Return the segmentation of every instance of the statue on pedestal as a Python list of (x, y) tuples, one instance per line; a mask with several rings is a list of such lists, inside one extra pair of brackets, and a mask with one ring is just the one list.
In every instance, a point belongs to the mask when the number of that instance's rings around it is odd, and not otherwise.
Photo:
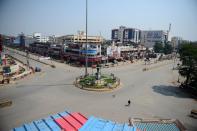
[(98, 80), (100, 80), (101, 76), (100, 68), (101, 68), (99, 64), (97, 64), (97, 65), (96, 69), (97, 67), (96, 78)]

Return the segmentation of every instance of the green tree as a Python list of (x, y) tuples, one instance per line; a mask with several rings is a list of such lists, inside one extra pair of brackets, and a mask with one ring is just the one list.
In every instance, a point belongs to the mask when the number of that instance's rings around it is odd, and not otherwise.
[(160, 42), (156, 42), (154, 46), (154, 52), (157, 53), (163, 53), (164, 48), (162, 43)]
[(171, 44), (167, 43), (164, 45), (164, 53), (167, 54), (171, 54), (173, 50), (173, 48)]
[(179, 71), (180, 75), (186, 78), (185, 83), (187, 85), (191, 85), (191, 86), (196, 88), (197, 90), (197, 43), (196, 43), (188, 42), (190, 43), (185, 43), (180, 46), (179, 52), (180, 56), (180, 60), (182, 63), (180, 67), (179, 66)]

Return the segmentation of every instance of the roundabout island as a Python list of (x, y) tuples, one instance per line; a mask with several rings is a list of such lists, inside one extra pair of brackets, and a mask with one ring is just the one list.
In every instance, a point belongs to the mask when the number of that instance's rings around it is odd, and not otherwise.
[(89, 75), (91, 74), (89, 74), (85, 76), (80, 76), (76, 78), (75, 82), (75, 86), (81, 89), (91, 91), (108, 91), (113, 90), (119, 87), (120, 85), (120, 79), (113, 74), (112, 73), (110, 74), (101, 74), (101, 66), (99, 65), (96, 66), (97, 72), (94, 74)]

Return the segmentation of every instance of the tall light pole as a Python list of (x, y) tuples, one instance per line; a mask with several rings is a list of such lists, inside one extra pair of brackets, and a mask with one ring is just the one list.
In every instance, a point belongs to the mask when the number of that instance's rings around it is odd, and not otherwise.
[(88, 65), (87, 50), (88, 43), (87, 38), (87, 32), (88, 34), (87, 29), (87, 19), (88, 15), (87, 17), (88, 13), (87, 10), (88, 12), (88, 0), (86, 0), (86, 45), (85, 58), (85, 75), (86, 77), (88, 73), (87, 69)]
[(29, 60), (29, 52), (27, 48), (26, 51), (26, 57), (28, 69), (30, 67)]
[[(180, 75), (178, 71), (178, 79), (177, 82), (180, 83), (179, 76)], [(179, 71), (179, 68), (180, 64), (178, 62), (177, 67), (178, 65), (178, 69)]]

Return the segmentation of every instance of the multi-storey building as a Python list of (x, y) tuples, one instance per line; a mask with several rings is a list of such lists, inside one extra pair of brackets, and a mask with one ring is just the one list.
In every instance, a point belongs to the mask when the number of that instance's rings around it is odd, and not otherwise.
[(63, 55), (62, 52), (63, 54), (63, 48), (64, 50), (63, 45), (57, 44), (51, 44), (49, 50), (48, 55), (49, 53), (49, 56), (54, 58), (59, 59), (64, 56)]
[(112, 31), (111, 35), (112, 41), (119, 43), (139, 43), (140, 41), (141, 31), (138, 29), (133, 28), (129, 28), (122, 26), (120, 26), (119, 29), (112, 29)]
[(51, 44), (49, 43), (37, 42), (35, 42), (29, 45), (29, 50), (30, 52), (39, 54), (43, 56), (49, 56), (49, 52)]
[(41, 33), (34, 33), (33, 36), (36, 40), (37, 42), (41, 42), (45, 43), (49, 41), (49, 37), (45, 36), (42, 36)]
[[(81, 31), (77, 31), (79, 32), (75, 35), (76, 34), (71, 35), (67, 35), (63, 36), (57, 38), (58, 43), (63, 43), (61, 44), (69, 42), (74, 43), (86, 43), (86, 36), (85, 32)], [(104, 39), (102, 38), (104, 37), (98, 36), (87, 36), (87, 42), (90, 43), (102, 43)]]
[(182, 42), (184, 40), (180, 37), (172, 37), (171, 40), (172, 46), (175, 50)]
[(167, 32), (166, 32), (162, 30), (149, 30), (147, 31), (142, 31), (141, 34), (141, 44), (142, 44), (146, 47), (153, 47), (156, 42), (160, 42), (165, 43), (163, 42), (167, 41)]
[(132, 58), (133, 59), (138, 58), (136, 59), (141, 58), (145, 55), (146, 49), (144, 46), (140, 45), (136, 46), (138, 47), (130, 46), (115, 46), (114, 43), (112, 45), (107, 47), (107, 53), (108, 59), (118, 59), (122, 58), (124, 59), (128, 59)]
[(29, 47), (29, 45), (37, 41), (36, 40), (33, 36), (30, 35), (26, 36), (22, 33), (20, 34), (16, 37), (15, 38), (13, 43), (11, 43), (15, 46), (19, 46), (17, 47), (24, 48)]
[(67, 61), (72, 62), (77, 62), (81, 64), (85, 64), (85, 57), (87, 54), (87, 57), (89, 65), (101, 62), (102, 57), (101, 56), (101, 45), (103, 41), (103, 38), (100, 36), (87, 36), (87, 43), (88, 41), (87, 47), (87, 51), (86, 48), (86, 34), (83, 32), (78, 32), (78, 34), (76, 35), (69, 35), (62, 37), (63, 40), (66, 45), (66, 47), (64, 50), (64, 57)]
[(101, 43), (88, 43), (87, 47), (87, 51), (86, 48), (86, 43), (67, 43), (66, 48), (64, 50), (64, 57), (67, 61), (72, 62), (78, 62), (80, 64), (85, 64), (85, 58), (87, 54), (87, 57), (89, 65), (96, 64), (96, 63), (100, 63), (102, 58), (101, 53)]
[(41, 42), (41, 33), (34, 33), (33, 36), (36, 40), (37, 42)]
[(22, 33), (20, 34), (16, 37), (15, 37), (13, 42), (12, 45), (15, 46), (23, 48), (25, 47), (25, 35)]
[(25, 35), (24, 41), (25, 39), (25, 47), (27, 47), (28, 48), (30, 44), (34, 43), (35, 41), (36, 43), (36, 39), (34, 38), (30, 35), (26, 36)]
[(50, 36), (48, 38), (48, 42), (51, 43), (57, 43), (56, 40), (56, 39), (55, 35)]

